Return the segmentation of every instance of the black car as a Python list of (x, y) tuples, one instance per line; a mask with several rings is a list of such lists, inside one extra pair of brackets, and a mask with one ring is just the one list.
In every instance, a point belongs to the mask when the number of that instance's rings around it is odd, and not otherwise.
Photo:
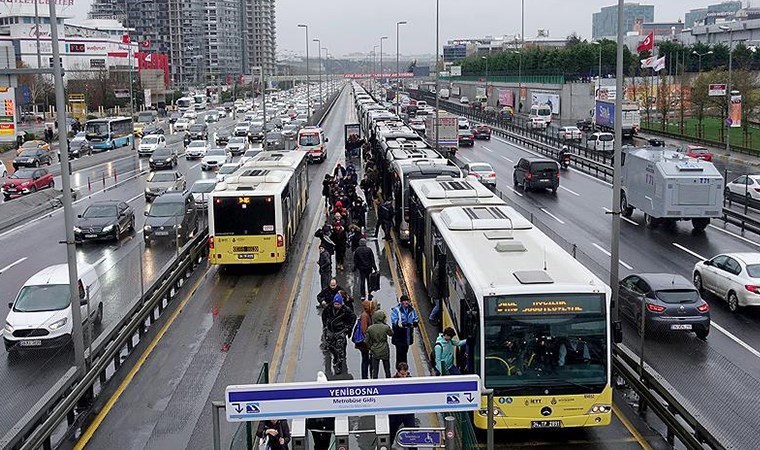
[(15, 170), (21, 167), (39, 167), (44, 164), (48, 165), (52, 164), (52, 157), (50, 152), (44, 149), (31, 149), (22, 151), (13, 161), (12, 164)]
[(173, 112), (169, 118), (169, 123), (174, 124), (178, 119), (182, 117), (182, 113), (178, 112)]
[(165, 130), (159, 125), (155, 124), (151, 124), (143, 128), (142, 132), (143, 136), (156, 135), (163, 135), (165, 134)]
[(89, 205), (83, 213), (77, 216), (76, 224), (74, 228), (75, 240), (79, 243), (90, 240), (111, 240), (118, 241), (125, 232), (132, 232), (135, 228), (135, 217), (133, 209), (126, 203), (122, 201), (98, 201)]
[(264, 142), (264, 126), (259, 122), (254, 122), (249, 126), (248, 135), (250, 142)]
[(458, 135), (458, 146), (468, 146), (473, 147), (475, 138), (472, 132), (468, 129), (460, 129)]
[(514, 167), (513, 176), (513, 183), (515, 187), (521, 185), (525, 191), (533, 189), (550, 189), (552, 193), (556, 193), (560, 183), (559, 172), (559, 164), (554, 160), (542, 158), (521, 158)]
[(266, 135), (265, 146), (266, 150), (270, 150), (274, 151), (279, 150), (285, 150), (285, 139), (282, 133), (278, 131), (271, 131)]
[(710, 307), (701, 297), (699, 292), (690, 281), (680, 275), (660, 273), (645, 273), (631, 275), (620, 281), (620, 312), (636, 324), (641, 332), (641, 324), (642, 313), (645, 320), (643, 334), (648, 334), (652, 332), (695, 332), (700, 339), (704, 339), (708, 336), (710, 329)]
[(194, 124), (189, 127), (187, 132), (187, 136), (188, 136), (190, 140), (206, 140), (207, 136), (208, 128), (206, 124)]
[(215, 142), (217, 146), (221, 147), (226, 146), (229, 141), (232, 135), (232, 133), (228, 130), (220, 130), (216, 132), (215, 138)]
[(150, 246), (153, 241), (165, 240), (174, 242), (182, 246), (197, 230), (197, 211), (192, 193), (168, 192), (161, 195), (154, 200), (149, 210), (145, 212), (146, 219), (143, 231), (145, 245)]
[(164, 169), (170, 169), (176, 167), (178, 160), (176, 151), (170, 147), (163, 147), (155, 150), (149, 160), (149, 165), (151, 170)]

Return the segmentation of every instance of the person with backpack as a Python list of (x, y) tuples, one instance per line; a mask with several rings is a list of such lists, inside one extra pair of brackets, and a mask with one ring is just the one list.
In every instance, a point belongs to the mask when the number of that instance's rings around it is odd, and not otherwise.
[(266, 442), (266, 448), (269, 450), (288, 450), (288, 444), (290, 443), (291, 437), (289, 426), (286, 420), (281, 419), (279, 420), (266, 420), (259, 422), (256, 436)]
[(434, 367), (438, 375), (457, 375), (461, 374), (460, 370), (454, 363), (454, 348), (466, 345), (466, 339), (460, 341), (456, 336), (454, 328), (448, 327), (438, 336), (434, 345), (433, 354), (431, 360), (434, 361)]
[(376, 302), (366, 299), (361, 302), (363, 310), (355, 326), (354, 332), (352, 336), (352, 340), (355, 346), (359, 351), (361, 355), (361, 375), (362, 379), (369, 379), (371, 363), (371, 357), (366, 340), (367, 329), (372, 325), (372, 318), (377, 306)]
[(386, 378), (390, 378), (390, 349), (388, 341), (388, 337), (393, 335), (391, 327), (387, 325), (386, 320), (387, 317), (385, 311), (379, 310), (373, 313), (373, 323), (367, 330), (365, 341), (367, 344), (371, 357), (371, 375), (372, 379), (377, 379), (379, 374), (379, 367), (382, 362)]
[(419, 327), (419, 318), (417, 313), (411, 304), (410, 298), (406, 295), (402, 295), (399, 300), (399, 304), (392, 308), (391, 313), (391, 323), (393, 332), (392, 343), (396, 349), (396, 364), (403, 362), (407, 363), (407, 356), (409, 348), (414, 342), (414, 328)]

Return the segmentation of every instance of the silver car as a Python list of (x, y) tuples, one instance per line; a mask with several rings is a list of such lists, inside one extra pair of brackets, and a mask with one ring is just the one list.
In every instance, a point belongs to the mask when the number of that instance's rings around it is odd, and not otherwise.
[(212, 179), (202, 179), (195, 181), (191, 187), (190, 192), (192, 194), (196, 207), (200, 209), (206, 209), (208, 204), (208, 198), (210, 194), (216, 186), (216, 180)]
[(750, 306), (760, 306), (760, 253), (730, 253), (718, 255), (709, 260), (698, 262), (695, 266), (693, 274), (693, 281), (698, 290), (711, 292), (727, 302), (730, 311), (737, 312), (741, 307)]
[(473, 177), (488, 187), (496, 187), (497, 176), (491, 164), (484, 162), (474, 162), (465, 165), (462, 169), (463, 177), (471, 176)]
[(162, 172), (151, 172), (146, 182), (145, 195), (146, 201), (150, 202), (157, 197), (166, 192), (177, 191), (181, 192), (185, 190), (186, 186), (186, 181), (184, 175), (177, 171), (164, 171)]

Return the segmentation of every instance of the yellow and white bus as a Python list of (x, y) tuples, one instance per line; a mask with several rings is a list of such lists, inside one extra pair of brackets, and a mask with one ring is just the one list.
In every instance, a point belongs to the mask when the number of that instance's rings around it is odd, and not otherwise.
[[(429, 241), (434, 259), (427, 268), (427, 278), (438, 283), (442, 291), (443, 326), (455, 328), (460, 339), (467, 339), (466, 345), (458, 349), (457, 365), (464, 373), (479, 374), (485, 387), (493, 389), (495, 396), (495, 428), (500, 429), (532, 429), (604, 426), (610, 423), (612, 410), (610, 288), (510, 206), (482, 205), (478, 206), (454, 206), (432, 213)], [(487, 398), (482, 397), (481, 410), (473, 414), (474, 424), (479, 429), (487, 429)]]
[(240, 169), (220, 183), (210, 195), (208, 212), (209, 216), (209, 259), (212, 264), (227, 265), (238, 264), (277, 264), (285, 262), (288, 257), (290, 245), (294, 238), (307, 204), (308, 196), (308, 173), (306, 165), (306, 154), (301, 152), (262, 152), (244, 164)]

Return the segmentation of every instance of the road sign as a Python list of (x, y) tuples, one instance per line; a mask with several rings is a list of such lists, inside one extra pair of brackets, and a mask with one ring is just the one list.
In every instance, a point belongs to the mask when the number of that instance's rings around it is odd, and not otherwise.
[(396, 437), (396, 444), (404, 448), (424, 446), (425, 447), (443, 447), (445, 444), (443, 437), (443, 430), (437, 429), (425, 429), (423, 428), (413, 429), (406, 428), (399, 431)]
[(726, 84), (710, 84), (708, 90), (708, 96), (725, 96), (727, 92), (727, 88)]
[(361, 380), (343, 380), (320, 382), (244, 385), (231, 385), (226, 388), (225, 397), (227, 421), (233, 422), (275, 419), (309, 418), (429, 412), (473, 411), (479, 409), (480, 395), (480, 378), (475, 375), (408, 378), (402, 381), (395, 379)]

